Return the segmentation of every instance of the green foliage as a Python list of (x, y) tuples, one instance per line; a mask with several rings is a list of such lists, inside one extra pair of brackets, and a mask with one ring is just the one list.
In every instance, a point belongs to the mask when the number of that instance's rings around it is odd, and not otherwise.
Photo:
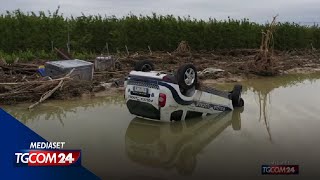
[[(58, 8), (55, 12), (24, 13), (18, 10), (0, 15), (0, 49), (2, 54), (10, 54), (10, 60), (14, 59), (18, 55), (22, 55), (24, 59), (28, 60), (34, 58), (52, 58), (56, 57), (50, 53), (52, 50), (52, 45), (58, 48), (65, 48), (70, 34), (70, 47), (73, 52), (79, 52), (78, 57), (90, 57), (92, 54), (101, 53), (105, 48), (106, 43), (108, 43), (110, 52), (124, 51), (126, 44), (130, 51), (147, 51), (148, 44), (152, 50), (172, 51), (176, 48), (180, 41), (184, 40), (188, 41), (193, 50), (231, 49), (234, 48), (259, 48), (261, 37), (261, 32), (265, 29), (267, 25), (257, 24), (246, 19), (240, 20), (228, 19), (224, 21), (220, 21), (213, 19), (207, 21), (192, 19), (189, 17), (175, 17), (171, 15), (164, 16), (155, 14), (148, 16), (136, 16), (131, 14), (121, 18), (103, 16), (85, 16), (66, 18), (61, 15)], [(281, 50), (296, 48), (310, 48), (312, 46), (316, 48), (320, 48), (320, 28), (317, 26), (308, 27), (299, 25), (292, 23), (279, 23), (276, 29), (274, 36), (275, 48)]]
[(72, 52), (72, 57), (74, 57), (76, 59), (88, 60), (93, 59), (97, 56), (96, 55), (95, 53), (91, 53), (90, 51), (90, 53), (82, 52), (74, 52), (73, 54)]
[(36, 51), (33, 52), (29, 50), (25, 50), (27, 51), (19, 51), (11, 53), (6, 53), (2, 51), (0, 51), (0, 59), (2, 59), (6, 61), (8, 63), (12, 63), (16, 60), (18, 60), (20, 62), (25, 62), (35, 60), (43, 60), (54, 59), (58, 59), (56, 53), (46, 52), (44, 50)]

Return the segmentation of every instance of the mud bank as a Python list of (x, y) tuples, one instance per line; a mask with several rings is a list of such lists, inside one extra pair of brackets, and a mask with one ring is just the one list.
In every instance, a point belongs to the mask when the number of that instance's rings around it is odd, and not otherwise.
[[(136, 62), (147, 59), (153, 61), (156, 70), (173, 72), (177, 70), (179, 66), (186, 63), (190, 63), (194, 64), (199, 72), (203, 71), (207, 68), (213, 68), (222, 70), (217, 72), (209, 72), (199, 75), (200, 82), (205, 85), (213, 85), (218, 83), (237, 82), (248, 79), (257, 78), (262, 77), (254, 72), (248, 65), (253, 62), (259, 50), (252, 49), (240, 49), (238, 50), (223, 50), (207, 52), (196, 52), (181, 54), (177, 53), (161, 52), (146, 53), (140, 52), (124, 57), (118, 57), (121, 64), (121, 70), (115, 71), (105, 71), (95, 72), (92, 81), (78, 81), (71, 78), (66, 80), (64, 83), (49, 99), (66, 99), (82, 97), (101, 96), (110, 96), (123, 91), (123, 83), (124, 79), (133, 68)], [(15, 104), (21, 102), (36, 102), (51, 88), (53, 88), (56, 84), (46, 77), (41, 77), (37, 72), (37, 68), (45, 62), (44, 60), (37, 60), (27, 63), (5, 64), (7, 63), (0, 63), (0, 104)], [(276, 61), (274, 70), (278, 76), (285, 74), (308, 73), (320, 72), (320, 51), (310, 50), (293, 50), (291, 51), (275, 51), (273, 55)], [(36, 86), (34, 82), (40, 83)]]

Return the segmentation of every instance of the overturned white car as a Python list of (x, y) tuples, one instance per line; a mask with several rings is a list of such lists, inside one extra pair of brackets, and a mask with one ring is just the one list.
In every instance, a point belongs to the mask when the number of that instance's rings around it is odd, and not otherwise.
[(241, 97), (242, 85), (235, 85), (232, 91), (228, 92), (206, 87), (201, 87), (201, 91), (198, 86), (197, 75), (196, 68), (191, 64), (187, 64), (180, 67), (176, 73), (168, 73), (160, 71), (153, 71), (154, 69), (153, 64), (149, 61), (141, 61), (136, 65), (135, 70), (130, 72), (125, 82), (125, 96), (126, 104), (131, 114), (144, 118), (167, 121), (176, 120), (174, 121), (184, 120), (188, 118), (199, 116), (204, 116), (210, 114), (233, 110), (236, 107), (241, 107), (245, 104)]

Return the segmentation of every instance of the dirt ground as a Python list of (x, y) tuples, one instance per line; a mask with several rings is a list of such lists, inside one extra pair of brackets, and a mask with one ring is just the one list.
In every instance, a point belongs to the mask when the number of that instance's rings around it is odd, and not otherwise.
[[(195, 65), (198, 71), (202, 71), (208, 68), (222, 69), (222, 72), (206, 73), (198, 76), (203, 84), (208, 84), (212, 85), (217, 83), (236, 82), (246, 79), (257, 78), (261, 76), (249, 66), (254, 60), (259, 50), (253, 49), (239, 49), (235, 50), (220, 50), (208, 52), (196, 52), (180, 54), (179, 53), (157, 52), (153, 52), (152, 54), (140, 52), (135, 53), (128, 56), (123, 56), (119, 58), (121, 65), (121, 70), (114, 71), (110, 71), (95, 72), (93, 81), (79, 81), (68, 78), (63, 79), (62, 86), (51, 95), (48, 99), (66, 99), (83, 96), (108, 96), (123, 91), (123, 83), (124, 79), (133, 68), (136, 62), (143, 60), (151, 60), (154, 64), (156, 70), (175, 72), (181, 64), (190, 63)], [(25, 63), (7, 64), (3, 61), (0, 61), (0, 104), (13, 104), (21, 102), (36, 102), (45, 94), (58, 85), (61, 80), (59, 79), (55, 81), (46, 77), (41, 77), (37, 72), (38, 66), (43, 65), (46, 60), (36, 60), (33, 62)], [(273, 56), (275, 61), (274, 70), (276, 75), (303, 73), (312, 73), (320, 71), (320, 51), (310, 50), (292, 50), (290, 51), (274, 51)]]

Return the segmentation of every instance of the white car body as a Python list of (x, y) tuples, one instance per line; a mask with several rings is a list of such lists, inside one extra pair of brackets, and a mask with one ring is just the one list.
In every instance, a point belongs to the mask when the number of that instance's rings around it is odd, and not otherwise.
[[(138, 71), (131, 71), (125, 82), (125, 98), (127, 106), (130, 112), (131, 113), (143, 118), (154, 119), (163, 121), (180, 120), (184, 120), (189, 117), (195, 115), (199, 115), (203, 116), (216, 113), (233, 110), (233, 107), (229, 92), (220, 91), (213, 89), (206, 91), (197, 90), (194, 88), (190, 96), (183, 95), (180, 91), (178, 84), (170, 80), (169, 75), (165, 73), (157, 71), (146, 72)], [(165, 95), (165, 103), (161, 105), (159, 101), (163, 101), (163, 95)]]

